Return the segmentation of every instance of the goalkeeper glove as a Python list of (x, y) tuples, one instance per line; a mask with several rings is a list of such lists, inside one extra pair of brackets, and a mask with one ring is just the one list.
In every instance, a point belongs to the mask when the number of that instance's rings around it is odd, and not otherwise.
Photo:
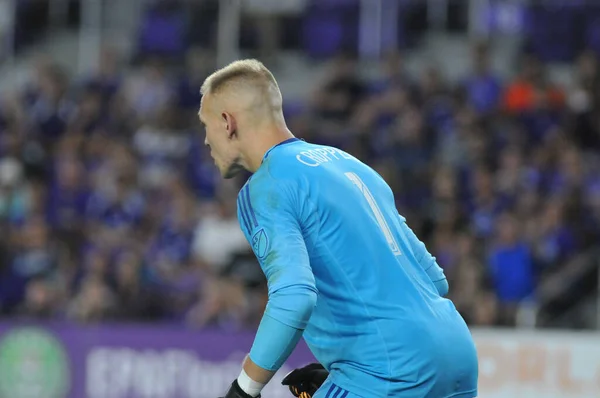
[(313, 363), (301, 368), (296, 369), (291, 372), (282, 380), (282, 384), (288, 386), (291, 392), (295, 397), (302, 398), (311, 398), (326, 380), (329, 375), (328, 371), (319, 363)]
[[(242, 390), (238, 383), (236, 378), (236, 380), (234, 380), (230, 387), (228, 391), (223, 398), (253, 398), (253, 397)], [(256, 398), (260, 398), (261, 397), (260, 393)]]

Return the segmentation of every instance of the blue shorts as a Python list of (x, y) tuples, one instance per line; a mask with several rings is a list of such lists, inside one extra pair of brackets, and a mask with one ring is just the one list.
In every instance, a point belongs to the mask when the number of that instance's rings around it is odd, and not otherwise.
[(349, 392), (340, 387), (336, 385), (328, 378), (314, 395), (313, 398), (363, 398), (359, 396)]
[[(363, 397), (350, 392), (336, 385), (328, 378), (315, 394), (312, 398), (372, 398), (370, 397)], [(409, 398), (472, 398), (477, 397), (477, 390), (459, 393), (444, 397), (422, 396), (416, 396), (414, 391), (392, 392), (386, 397), (377, 397), (380, 398), (404, 397)]]

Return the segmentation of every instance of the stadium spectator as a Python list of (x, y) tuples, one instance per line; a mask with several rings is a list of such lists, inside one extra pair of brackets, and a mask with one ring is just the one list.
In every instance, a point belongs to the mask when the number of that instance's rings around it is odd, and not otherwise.
[(516, 304), (525, 299), (534, 292), (535, 277), (531, 251), (519, 235), (517, 222), (512, 214), (504, 214), (498, 219), (495, 243), (489, 255), (489, 267), (498, 300), (505, 315), (504, 322), (510, 323), (514, 322), (514, 313)]
[(514, 113), (529, 111), (541, 107), (559, 108), (563, 106), (565, 99), (562, 90), (549, 82), (545, 73), (544, 67), (541, 63), (541, 61), (531, 54), (524, 54), (522, 62), (520, 75), (512, 82), (508, 86), (505, 92), (504, 101), (504, 105), (507, 111)]
[(365, 90), (364, 84), (358, 76), (356, 67), (357, 65), (354, 55), (347, 53), (341, 53), (332, 60), (328, 74), (322, 84), (317, 89), (312, 100), (312, 106), (315, 111), (320, 117), (337, 121), (343, 121), (350, 117)]
[(114, 271), (114, 279), (116, 298), (118, 305), (117, 315), (120, 320), (140, 320), (144, 321), (155, 320), (160, 320), (164, 315), (164, 306), (161, 295), (154, 292), (143, 281), (142, 275), (143, 269), (142, 265), (143, 263), (141, 256), (133, 251), (126, 251), (119, 254), (115, 260)]
[(103, 48), (99, 57), (99, 62), (97, 70), (93, 71), (89, 76), (84, 76), (82, 84), (83, 88), (97, 92), (101, 94), (103, 100), (103, 104), (106, 105), (119, 91), (123, 79), (119, 57), (115, 49), (109, 48)]
[(17, 316), (28, 319), (34, 319), (51, 320), (57, 317), (57, 299), (58, 297), (56, 289), (49, 282), (42, 279), (35, 279), (27, 284), (26, 291), (23, 303), (17, 308)]
[(198, 224), (195, 233), (195, 240), (193, 246), (194, 257), (209, 270), (215, 274), (222, 274), (231, 263), (235, 255), (247, 249), (248, 246), (245, 238), (239, 227), (236, 211), (237, 208), (235, 200), (223, 198), (217, 201), (214, 209), (207, 213)]
[(173, 94), (173, 86), (168, 77), (164, 64), (160, 58), (153, 57), (147, 59), (143, 64), (140, 73), (132, 75), (129, 79), (125, 81), (124, 92), (126, 103), (133, 109), (133, 114), (142, 120), (146, 120), (150, 118), (167, 105), (172, 100)]
[(69, 305), (67, 309), (67, 318), (76, 321), (90, 323), (107, 320), (114, 318), (116, 313), (116, 301), (113, 293), (105, 282), (98, 278), (93, 276), (88, 276), (83, 282), (78, 292)]
[(583, 149), (596, 151), (600, 149), (600, 126), (598, 122), (598, 111), (600, 107), (600, 69), (597, 56), (592, 52), (585, 52), (578, 58), (577, 67), (576, 84), (569, 96), (568, 101), (570, 109), (573, 114), (573, 120), (572, 122), (576, 144)]
[(465, 80), (464, 84), (469, 101), (475, 110), (483, 115), (487, 115), (496, 110), (502, 93), (502, 85), (500, 79), (494, 75), (490, 68), (489, 49), (487, 43), (479, 43), (473, 48), (472, 61), (472, 72), (469, 77)]

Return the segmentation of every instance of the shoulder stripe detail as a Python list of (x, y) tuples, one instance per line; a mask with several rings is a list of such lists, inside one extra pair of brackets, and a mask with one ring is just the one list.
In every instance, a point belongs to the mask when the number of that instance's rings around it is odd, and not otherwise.
[(251, 216), (251, 221), (253, 221), (253, 226), (258, 226), (258, 224), (255, 213), (252, 207), (249, 196), (249, 186), (247, 185), (243, 188), (242, 193), (243, 199), (245, 203), (246, 207), (247, 210), (250, 215), (249, 220)]
[(246, 209), (245, 208), (244, 203), (241, 192), (238, 198), (238, 205), (242, 220), (247, 231), (250, 235), (252, 233), (252, 229), (250, 228), (250, 224)]

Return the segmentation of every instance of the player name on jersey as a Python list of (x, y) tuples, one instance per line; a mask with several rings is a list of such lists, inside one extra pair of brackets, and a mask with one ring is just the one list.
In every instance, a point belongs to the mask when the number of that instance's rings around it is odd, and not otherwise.
[(320, 166), (321, 164), (337, 160), (346, 159), (355, 159), (352, 156), (336, 148), (328, 147), (313, 149), (300, 152), (296, 157), (297, 160), (305, 165), (309, 166), (314, 167)]

